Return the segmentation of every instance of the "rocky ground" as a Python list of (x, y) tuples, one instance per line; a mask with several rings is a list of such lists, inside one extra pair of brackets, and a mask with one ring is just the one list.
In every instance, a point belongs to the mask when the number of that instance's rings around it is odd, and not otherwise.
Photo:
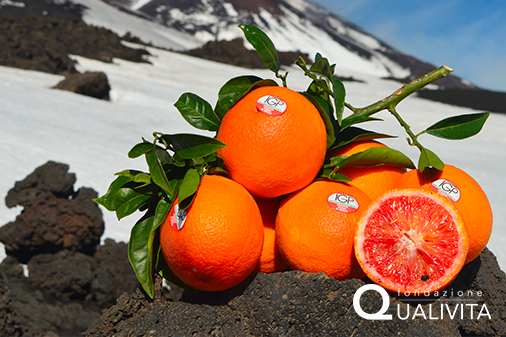
[[(353, 305), (353, 297), (357, 290), (370, 281), (354, 279), (342, 282), (326, 277), (324, 273), (312, 274), (295, 271), (280, 273), (254, 275), (240, 285), (226, 291), (214, 293), (204, 292), (184, 292), (179, 302), (165, 299), (158, 279), (157, 294), (154, 300), (149, 300), (139, 290), (130, 295), (121, 295), (116, 305), (105, 311), (100, 322), (89, 328), (86, 336), (228, 336), (445, 336), (506, 336), (506, 275), (501, 271), (493, 254), (486, 249), (480, 257), (465, 266), (461, 273), (439, 298), (427, 298), (414, 302), (409, 298), (390, 294), (390, 306), (386, 314), (393, 314), (393, 320), (367, 320), (358, 316)], [(374, 313), (380, 310), (382, 302), (378, 292), (365, 292), (360, 299), (361, 306), (365, 312)], [(445, 305), (458, 312), (453, 319), (449, 318)], [(417, 304), (423, 306), (415, 316)], [(469, 310), (471, 305), (474, 310), (472, 318)], [(491, 318), (485, 315), (484, 304)], [(440, 319), (442, 308), (445, 319)], [(396, 311), (400, 305), (400, 317)], [(409, 304), (411, 313), (406, 313)], [(461, 307), (464, 311), (461, 319)], [(421, 316), (422, 310), (426, 318)]]

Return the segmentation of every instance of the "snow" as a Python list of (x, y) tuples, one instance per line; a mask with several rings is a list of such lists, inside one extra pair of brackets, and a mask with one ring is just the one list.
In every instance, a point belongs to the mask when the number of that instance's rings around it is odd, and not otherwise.
[(87, 24), (108, 28), (120, 36), (124, 36), (128, 32), (147, 43), (151, 43), (155, 46), (175, 50), (193, 49), (203, 44), (191, 35), (180, 32), (176, 30), (159, 24), (124, 12), (99, 0), (77, 0), (73, 2), (86, 6), (87, 10), (84, 12), (83, 19)]
[(139, 9), (150, 2), (152, 1), (150, 0), (134, 0), (131, 5), (131, 7), (133, 10), (137, 10)]
[[(70, 164), (70, 171), (77, 175), (76, 189), (83, 186), (94, 188), (101, 195), (106, 192), (108, 186), (114, 178), (113, 174), (127, 168), (148, 170), (144, 160), (140, 158), (133, 160), (127, 157), (127, 151), (144, 137), (152, 140), (152, 132), (177, 133), (183, 132), (204, 133), (187, 124), (173, 106), (181, 94), (188, 91), (194, 92), (214, 104), (220, 87), (231, 77), (250, 74), (266, 78), (273, 78), (268, 70), (249, 70), (148, 47), (152, 64), (134, 63), (118, 59), (110, 64), (75, 56), (80, 71), (104, 71), (108, 76), (112, 89), (110, 102), (94, 99), (68, 92), (51, 89), (63, 77), (0, 66), (0, 154), (6, 160), (0, 161), (0, 198), (4, 198), (15, 182), (23, 179), (37, 167), (51, 160)], [(506, 267), (506, 248), (503, 243), (506, 239), (506, 196), (503, 190), (506, 180), (501, 168), (506, 167), (504, 130), (506, 126), (506, 115), (492, 114), (481, 134), (463, 141), (446, 141), (428, 136), (421, 137), (420, 141), (439, 155), (445, 161), (465, 170), (479, 182), (489, 197), (494, 213), (494, 230), (488, 246), (497, 256), (501, 265)], [(410, 97), (399, 105), (398, 110), (416, 133), (444, 117), (475, 111), (420, 99), (416, 97)], [(365, 106), (388, 95), (399, 87), (398, 83), (349, 71), (344, 75), (352, 75), (367, 83), (345, 82), (348, 102), (355, 106)], [(417, 151), (407, 145), (403, 132), (396, 121), (388, 114), (380, 113), (378, 117), (386, 121), (363, 124), (364, 128), (401, 136), (397, 139), (384, 141), (390, 146), (403, 151), (416, 161)], [(132, 226), (139, 217), (134, 215), (118, 221), (112, 213), (103, 209), (105, 232), (103, 237), (127, 242)], [(296, 68), (291, 68), (288, 78), (288, 86), (296, 90), (305, 89), (309, 83)], [(0, 225), (13, 221), (22, 208), (9, 209), (2, 203), (0, 207)], [(0, 248), (0, 260), (6, 254)]]

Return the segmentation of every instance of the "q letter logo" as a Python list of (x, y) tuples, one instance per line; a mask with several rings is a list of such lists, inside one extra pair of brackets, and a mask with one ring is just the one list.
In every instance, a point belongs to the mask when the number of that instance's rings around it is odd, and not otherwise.
[[(353, 301), (353, 305), (356, 312), (360, 317), (370, 320), (392, 320), (392, 314), (385, 314), (389, 307), (390, 301), (387, 291), (383, 288), (377, 285), (373, 284), (368, 284), (360, 287), (354, 295)], [(381, 294), (382, 300), (382, 305), (381, 309), (377, 312), (372, 314), (367, 313), (361, 308), (360, 303), (360, 299), (363, 293), (369, 290), (374, 290)]]

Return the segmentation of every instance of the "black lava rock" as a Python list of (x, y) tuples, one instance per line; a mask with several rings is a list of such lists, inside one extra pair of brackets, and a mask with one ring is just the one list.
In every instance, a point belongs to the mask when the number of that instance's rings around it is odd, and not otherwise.
[(99, 319), (103, 310), (113, 305), (121, 294), (134, 292), (139, 283), (128, 261), (127, 244), (108, 239), (100, 246), (100, 239), (104, 229), (101, 211), (92, 199), (97, 197), (97, 192), (90, 188), (83, 187), (74, 193), (75, 174), (68, 173), (68, 165), (53, 162), (49, 162), (36, 170), (12, 189), (7, 198), (7, 204), (24, 206), (24, 210), (14, 221), (0, 228), (0, 240), (5, 244), (7, 257), (0, 265), (0, 336), (78, 336)]
[(59, 198), (51, 193), (45, 193), (39, 194), (27, 203), (23, 212), (13, 221), (0, 228), (0, 241), (5, 244), (6, 253), (16, 257), (20, 262), (25, 263), (34, 255), (46, 253), (55, 253), (63, 249), (79, 251), (89, 255), (93, 254), (104, 230), (104, 224), (101, 211), (93, 201), (98, 195), (94, 190), (82, 187), (73, 198)]
[(83, 74), (68, 74), (65, 79), (58, 83), (54, 88), (57, 89), (69, 91), (91, 97), (105, 100), (109, 100), (110, 86), (106, 74), (102, 72), (86, 72)]
[[(393, 320), (366, 320), (357, 314), (353, 305), (353, 297), (357, 290), (370, 281), (354, 279), (340, 282), (327, 277), (323, 273), (313, 274), (296, 271), (280, 273), (254, 275), (239, 285), (223, 292), (185, 292), (179, 301), (168, 300), (163, 295), (161, 281), (158, 280), (155, 300), (149, 300), (140, 290), (131, 295), (122, 295), (117, 304), (104, 312), (100, 322), (88, 329), (86, 336), (205, 336), (209, 335), (224, 336), (406, 336), (506, 336), (506, 292), (504, 288), (506, 276), (500, 269), (494, 255), (486, 249), (476, 260), (466, 265), (454, 282), (445, 289), (447, 293), (440, 292), (439, 298), (419, 298), (414, 302), (409, 298), (389, 293), (390, 304), (387, 313), (393, 316)], [(426, 316), (434, 307), (434, 312), (448, 304), (452, 311), (457, 304), (458, 314), (452, 319), (424, 319), (420, 313), (414, 314), (419, 303)], [(360, 299), (361, 306), (365, 312), (372, 313), (381, 310), (382, 300), (378, 292), (364, 292)], [(477, 305), (474, 309), (474, 319), (470, 319), (469, 307), (464, 307), (464, 302)], [(477, 320), (478, 312), (485, 304), (491, 320), (485, 314)], [(404, 319), (408, 304), (411, 308), (409, 319)], [(459, 318), (461, 307), (467, 310), (463, 319)], [(397, 309), (398, 304), (401, 309), (398, 316)]]
[(75, 174), (68, 172), (69, 166), (65, 164), (50, 161), (45, 164), (37, 168), (23, 180), (16, 182), (13, 188), (9, 190), (5, 200), (7, 207), (11, 208), (19, 205), (20, 206), (26, 207), (29, 202), (39, 195), (49, 193), (59, 198), (68, 198), (74, 195), (74, 185), (76, 178)]

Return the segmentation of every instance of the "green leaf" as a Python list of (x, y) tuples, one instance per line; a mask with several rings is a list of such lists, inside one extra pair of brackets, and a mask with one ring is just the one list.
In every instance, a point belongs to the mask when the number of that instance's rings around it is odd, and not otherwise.
[[(333, 106), (332, 108), (330, 96), (328, 92), (324, 90), (328, 88), (327, 83), (323, 80), (318, 83), (317, 81), (313, 80), (309, 86), (306, 90), (307, 93), (313, 96), (318, 97), (319, 97), (325, 101), (329, 106), (332, 111), (333, 111)], [(325, 89), (321, 88), (321, 85), (323, 85)], [(333, 116), (333, 112), (329, 115)]]
[(136, 211), (149, 200), (151, 196), (149, 195), (139, 193), (132, 187), (127, 187), (125, 186), (119, 190), (116, 196), (114, 203), (116, 213), (118, 220), (130, 215)]
[(255, 49), (262, 60), (270, 70), (277, 74), (280, 69), (280, 64), (277, 52), (275, 47), (273, 43), (267, 35), (261, 30), (257, 27), (248, 25), (238, 25), (242, 29), (247, 40)]
[(154, 285), (152, 276), (153, 266), (153, 242), (155, 235), (153, 227), (155, 216), (146, 214), (145, 216), (138, 221), (132, 229), (128, 246), (128, 254), (129, 260), (140, 283), (146, 293), (152, 298), (154, 297)]
[(172, 203), (170, 202), (165, 201), (164, 199), (160, 199), (157, 204), (154, 217), (153, 223), (152, 230), (155, 230), (164, 222), (167, 217), (172, 206)]
[(382, 119), (377, 118), (368, 116), (366, 115), (356, 115), (352, 114), (342, 120), (341, 129), (342, 130), (343, 130), (353, 125), (366, 122), (373, 121), (382, 121)]
[(479, 113), (455, 116), (444, 119), (434, 124), (425, 130), (427, 133), (440, 138), (455, 140), (466, 139), (479, 133), (490, 114), (488, 111), (484, 113)]
[(155, 149), (150, 151), (146, 153), (146, 159), (153, 182), (160, 187), (171, 196), (173, 195), (173, 191), (170, 186), (169, 179), (168, 179), (163, 166), (164, 162), (165, 162), (164, 157), (168, 155), (165, 150), (155, 147)]
[(396, 138), (396, 136), (393, 136), (363, 129), (355, 127), (348, 127), (341, 131), (338, 136), (336, 141), (336, 145), (332, 147), (332, 149), (343, 146), (350, 143), (354, 142), (371, 140), (385, 138)]
[[(247, 93), (255, 82), (262, 81), (262, 78), (255, 76), (250, 75), (246, 75), (233, 78), (226, 82), (220, 89), (218, 95), (218, 100), (215, 108), (215, 112), (218, 118), (222, 119), (228, 110), (242, 97)], [(273, 80), (272, 82), (277, 85)]]
[(178, 200), (179, 205), (181, 210), (187, 209), (191, 204), (193, 197), (198, 189), (200, 182), (200, 176), (198, 172), (194, 169), (189, 169), (186, 173), (181, 185), (179, 189)]
[(115, 211), (115, 199), (118, 192), (124, 185), (132, 181), (132, 179), (126, 176), (120, 176), (114, 180), (110, 185), (107, 192), (102, 196), (93, 200), (104, 207), (109, 211)]
[(310, 69), (309, 70), (314, 73), (320, 74), (325, 76), (329, 79), (332, 78), (333, 74), (330, 64), (327, 58), (323, 57), (321, 57), (314, 61), (316, 62), (310, 67)]
[(198, 129), (212, 131), (217, 131), (221, 122), (209, 102), (197, 95), (192, 93), (183, 93), (174, 105), (179, 111), (185, 120), (190, 124)]
[(430, 150), (426, 148), (422, 148), (420, 156), (418, 163), (418, 169), (421, 173), (422, 172), (427, 168), (433, 167), (434, 168), (438, 170), (442, 170), (444, 168), (444, 164), (442, 160), (433, 152)]
[(332, 76), (333, 89), (334, 95), (334, 100), (338, 125), (341, 125), (343, 113), (344, 111), (345, 101), (346, 91), (344, 85), (340, 80), (340, 79), (335, 76)]
[(329, 169), (325, 169), (321, 177), (332, 181), (341, 182), (348, 182), (353, 180), (350, 178), (338, 172), (334, 172), (334, 171)]
[(349, 166), (364, 167), (378, 166), (385, 165), (408, 168), (412, 169), (416, 168), (413, 162), (408, 157), (398, 150), (382, 147), (378, 147), (374, 148), (370, 148), (364, 151), (352, 155), (348, 157), (343, 157), (339, 156), (331, 158), (330, 165), (326, 165), (326, 167), (331, 165), (334, 166), (339, 166), (340, 168)]
[(136, 144), (128, 153), (128, 157), (131, 158), (136, 158), (141, 156), (152, 149), (154, 144), (149, 142), (145, 141), (144, 142)]
[[(149, 184), (151, 181), (151, 176), (147, 173), (140, 171), (129, 169), (116, 173), (115, 175), (120, 176), (124, 176), (129, 178), (133, 181), (135, 182)], [(150, 143), (152, 149), (153, 145), (154, 144)]]
[(316, 107), (320, 114), (325, 125), (327, 136), (327, 148), (331, 147), (334, 143), (336, 138), (335, 135), (335, 120), (333, 117), (330, 105), (321, 97), (312, 95), (306, 92), (300, 92), (304, 96)]
[(214, 153), (227, 145), (217, 139), (195, 134), (174, 134), (172, 135), (162, 135), (163, 139), (170, 143), (177, 154), (185, 159), (192, 159), (204, 157)]

